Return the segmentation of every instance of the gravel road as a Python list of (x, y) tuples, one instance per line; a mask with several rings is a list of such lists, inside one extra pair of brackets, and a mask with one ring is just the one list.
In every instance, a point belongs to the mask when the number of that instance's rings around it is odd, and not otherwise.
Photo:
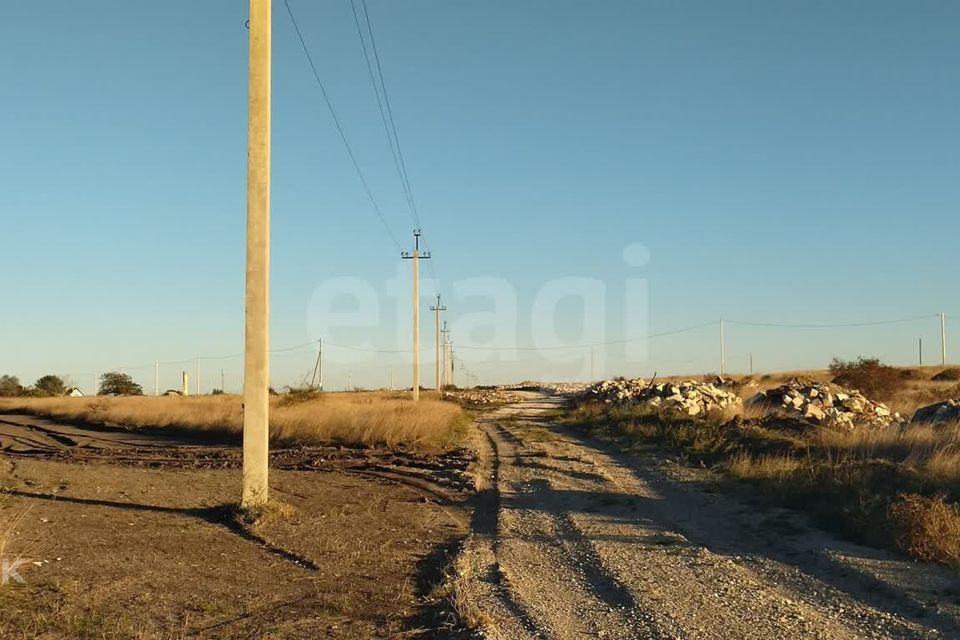
[(960, 585), (954, 572), (839, 541), (810, 526), (796, 513), (746, 505), (735, 497), (707, 492), (694, 474), (664, 462), (663, 454), (624, 455), (612, 448), (557, 427), (540, 414), (559, 407), (560, 397), (528, 393), (525, 400), (486, 415), (480, 423), (480, 492), (470, 540), (461, 559), (464, 601), (483, 622), (486, 637), (516, 640), (532, 638), (707, 638), (728, 639), (959, 638), (960, 630), (957, 602)]

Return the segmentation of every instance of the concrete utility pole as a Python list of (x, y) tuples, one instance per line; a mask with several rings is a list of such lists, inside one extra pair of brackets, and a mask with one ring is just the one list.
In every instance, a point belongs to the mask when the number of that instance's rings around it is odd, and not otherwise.
[(442, 351), (441, 385), (443, 387), (445, 387), (449, 384), (448, 373), (448, 355), (449, 351), (448, 347), (449, 343), (449, 331), (447, 328), (447, 321), (444, 321), (442, 331), (441, 329), (442, 341), (441, 345)]
[(189, 396), (189, 377), (187, 371), (182, 371), (182, 383), (181, 392), (183, 397)]
[(923, 363), (923, 355), (922, 338), (919, 338), (918, 341), (919, 356), (918, 361), (920, 366), (922, 367)]
[(455, 369), (453, 342), (451, 340), (448, 344), (449, 362), (449, 378), (448, 382), (450, 386), (455, 386), (455, 381), (454, 377)]
[[(318, 342), (318, 352), (317, 359), (311, 382), (311, 387), (322, 391), (323, 384), (322, 365), (322, 338)], [(319, 373), (319, 385), (315, 384)]]
[(160, 364), (158, 359), (155, 363), (155, 396), (159, 396), (159, 376)]
[(270, 164), (271, 62), (271, 0), (250, 0), (249, 29), (248, 147), (247, 200), (244, 374), (243, 396), (244, 408), (242, 506), (249, 507), (264, 505), (268, 499), (269, 412), (269, 304)]
[(421, 256), (419, 249), (419, 240), (422, 233), (420, 229), (414, 229), (415, 247), (414, 252), (403, 252), (400, 256), (404, 259), (412, 259), (412, 265), (413, 280), (412, 293), (413, 315), (413, 373), (412, 396), (414, 401), (419, 401), (420, 379), (420, 343), (419, 288), (419, 259), (430, 259), (430, 254), (426, 252)]
[(945, 313), (940, 313), (941, 343), (942, 361), (942, 365), (946, 366), (946, 346), (945, 342), (946, 338), (945, 329)]
[(443, 396), (442, 379), (442, 375), (441, 371), (442, 367), (441, 360), (442, 358), (440, 336), (441, 332), (440, 321), (440, 315), (441, 311), (446, 311), (446, 307), (441, 305), (441, 296), (438, 292), (436, 305), (430, 307), (430, 311), (435, 311), (435, 337), (436, 359), (436, 387), (439, 395)]
[(225, 388), (225, 375), (224, 370), (225, 369), (221, 368), (221, 384), (220, 391), (225, 394), (226, 393)]
[(725, 370), (725, 347), (724, 326), (724, 322), (721, 316), (719, 325), (720, 343), (720, 377), (723, 377)]

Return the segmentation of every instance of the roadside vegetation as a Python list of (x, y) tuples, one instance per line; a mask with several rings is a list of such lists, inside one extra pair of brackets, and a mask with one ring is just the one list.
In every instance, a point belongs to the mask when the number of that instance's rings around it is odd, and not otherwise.
[[(635, 405), (613, 405), (595, 401), (575, 403), (566, 419), (596, 436), (614, 440), (629, 450), (655, 445), (678, 451), (689, 461), (711, 467), (736, 485), (751, 487), (772, 502), (807, 512), (820, 525), (861, 543), (902, 551), (914, 558), (960, 567), (960, 424), (912, 425), (842, 430), (816, 426), (750, 405), (736, 411), (691, 417)], [(935, 371), (889, 368), (871, 358), (850, 362), (834, 361), (830, 372), (817, 372), (819, 379), (833, 379), (847, 386), (869, 389), (909, 417), (918, 406), (960, 396), (960, 390), (952, 380), (930, 380)], [(773, 386), (790, 376), (766, 377), (756, 387), (738, 379), (740, 394), (746, 399), (760, 388)]]
[[(437, 449), (456, 445), (469, 420), (457, 404), (423, 396), (419, 403), (412, 403), (405, 394), (389, 392), (336, 392), (293, 391), (286, 394), (271, 396), (271, 440), (278, 444), (328, 444), (333, 443), (396, 446)], [(155, 427), (210, 431), (238, 435), (242, 433), (242, 397), (234, 395), (219, 394), (193, 397), (157, 397), (131, 396), (80, 398), (57, 397), (39, 398), (24, 397), (0, 398), (0, 411), (21, 412), (65, 420), (143, 428)]]

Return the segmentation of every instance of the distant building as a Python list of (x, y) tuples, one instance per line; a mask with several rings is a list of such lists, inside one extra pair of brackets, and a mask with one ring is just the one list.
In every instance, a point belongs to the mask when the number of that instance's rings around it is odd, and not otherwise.
[(84, 395), (79, 389), (75, 387), (71, 387), (66, 391), (65, 395), (69, 397), (84, 397)]

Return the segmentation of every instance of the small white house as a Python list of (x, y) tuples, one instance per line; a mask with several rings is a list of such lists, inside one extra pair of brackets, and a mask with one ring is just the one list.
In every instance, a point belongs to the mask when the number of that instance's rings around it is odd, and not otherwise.
[(73, 387), (68, 389), (65, 395), (69, 397), (84, 397), (84, 395), (77, 387)]

